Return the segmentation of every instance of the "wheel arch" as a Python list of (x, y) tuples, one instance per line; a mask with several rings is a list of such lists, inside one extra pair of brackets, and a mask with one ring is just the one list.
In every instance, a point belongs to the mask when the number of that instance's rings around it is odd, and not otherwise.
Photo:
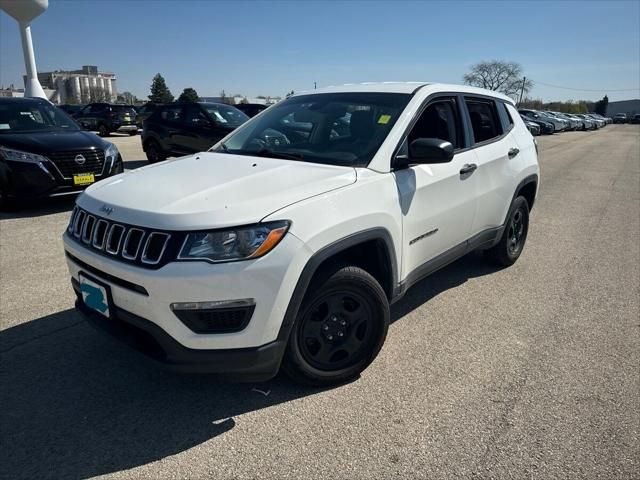
[(398, 266), (391, 234), (384, 228), (380, 227), (365, 230), (349, 235), (333, 242), (314, 253), (307, 262), (300, 275), (289, 302), (278, 336), (278, 340), (287, 340), (307, 290), (311, 282), (316, 275), (322, 272), (324, 268), (337, 262), (346, 263), (362, 268), (372, 275), (381, 285), (386, 294), (388, 299), (392, 299), (397, 292), (398, 278)]
[(531, 174), (523, 179), (519, 184), (514, 194), (512, 201), (519, 196), (523, 196), (527, 201), (530, 210), (532, 210), (535, 200), (537, 191), (538, 181), (538, 174)]

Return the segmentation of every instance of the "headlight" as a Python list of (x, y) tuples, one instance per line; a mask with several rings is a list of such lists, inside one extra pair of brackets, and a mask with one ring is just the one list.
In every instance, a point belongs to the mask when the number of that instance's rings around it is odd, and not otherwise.
[(186, 260), (206, 260), (212, 262), (224, 262), (259, 258), (273, 249), (285, 235), (290, 225), (289, 221), (278, 221), (244, 227), (203, 232), (189, 233), (177, 259)]
[(40, 155), (11, 149), (4, 147), (0, 146), (0, 157), (1, 157), (7, 160), (14, 161), (29, 163), (34, 163), (47, 162), (47, 158)]
[(118, 155), (118, 150), (117, 148), (114, 144), (110, 143), (109, 144), (105, 150), (105, 157), (107, 161), (114, 161), (116, 160)]

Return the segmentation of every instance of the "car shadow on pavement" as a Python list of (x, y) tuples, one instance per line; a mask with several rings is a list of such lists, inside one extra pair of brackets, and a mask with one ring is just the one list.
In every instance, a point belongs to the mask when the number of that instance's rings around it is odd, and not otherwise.
[(0, 478), (14, 479), (53, 478), (86, 478), (141, 466), (190, 449), (232, 430), (237, 416), (323, 391), (298, 386), (281, 377), (262, 384), (244, 384), (222, 383), (206, 375), (192, 375), (169, 372), (137, 353), (96, 332), (72, 308), (0, 332)]
[[(323, 390), (298, 386), (279, 376), (264, 384), (236, 384), (219, 382), (210, 376), (173, 373), (93, 330), (72, 308), (0, 331), (0, 478), (83, 478), (116, 472), (144, 465), (198, 446), (232, 430), (237, 416), (317, 393)], [(397, 320), (445, 290), (460, 285), (468, 279), (497, 271), (478, 254), (471, 254), (415, 285), (392, 309), (392, 321)]]
[(445, 291), (463, 284), (469, 279), (494, 273), (504, 268), (495, 265), (485, 258), (483, 253), (479, 251), (474, 251), (457, 260), (449, 265), (413, 285), (400, 300), (391, 306), (391, 323), (395, 322), (441, 293)]
[(127, 170), (131, 170), (139, 168), (151, 164), (146, 160), (128, 160), (124, 162), (124, 168)]
[(39, 199), (28, 199), (12, 200), (8, 207), (0, 211), (0, 220), (26, 218), (31, 218), (71, 211), (78, 195), (72, 194), (63, 196)]

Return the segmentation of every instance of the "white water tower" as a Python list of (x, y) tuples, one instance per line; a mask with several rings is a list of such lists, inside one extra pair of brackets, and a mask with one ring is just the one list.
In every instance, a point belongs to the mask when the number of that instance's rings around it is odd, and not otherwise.
[(48, 8), (48, 0), (0, 0), (0, 8), (17, 21), (18, 21), (20, 30), (27, 77), (25, 88), (25, 97), (39, 97), (47, 99), (46, 95), (38, 79), (30, 27), (31, 22)]

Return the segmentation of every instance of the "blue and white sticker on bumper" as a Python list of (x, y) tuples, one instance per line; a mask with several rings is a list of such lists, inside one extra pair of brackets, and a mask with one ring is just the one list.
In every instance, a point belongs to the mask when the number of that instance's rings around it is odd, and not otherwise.
[(78, 277), (83, 301), (86, 306), (109, 318), (110, 316), (108, 291), (104, 286), (100, 285), (86, 277), (80, 272)]

